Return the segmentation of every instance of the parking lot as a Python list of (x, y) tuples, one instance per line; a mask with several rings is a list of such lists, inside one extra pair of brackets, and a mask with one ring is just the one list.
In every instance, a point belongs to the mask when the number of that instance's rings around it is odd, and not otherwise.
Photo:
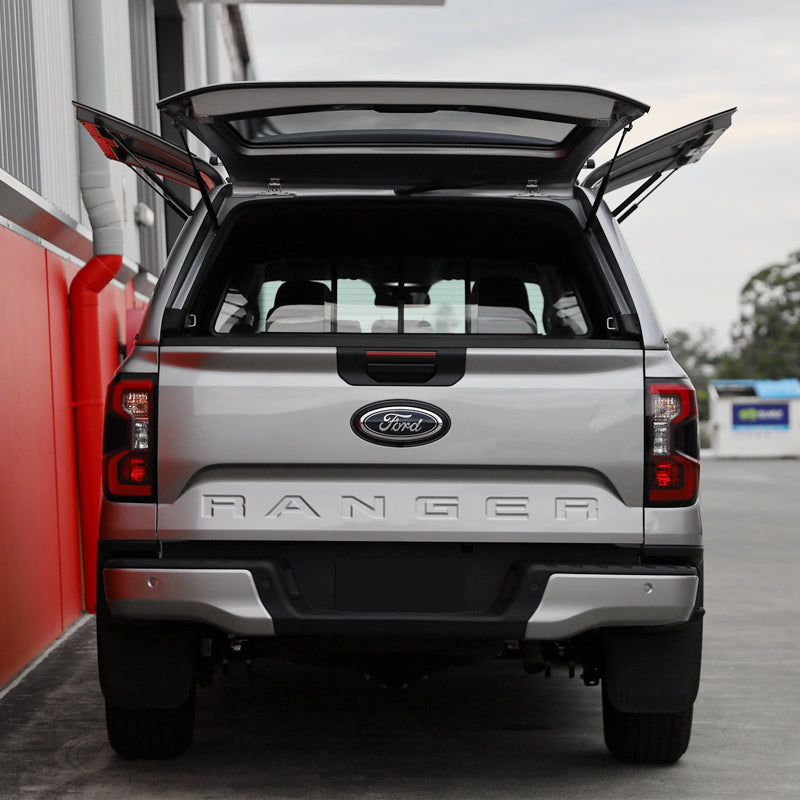
[(797, 578), (800, 460), (725, 461), (709, 459), (704, 462), (702, 484), (706, 547), (706, 619), (703, 675), (690, 750), (675, 767), (633, 767), (613, 762), (603, 746), (599, 691), (557, 672), (550, 680), (525, 674), (516, 662), (500, 662), (442, 672), (404, 691), (385, 691), (352, 671), (258, 662), (251, 676), (237, 669), (200, 692), (194, 746), (175, 761), (125, 762), (106, 743), (102, 699), (96, 679), (93, 618), (82, 619), (59, 646), (0, 699), (0, 798), (213, 798), (236, 797), (303, 798), (704, 798), (800, 798), (800, 690), (798, 686), (800, 582)]

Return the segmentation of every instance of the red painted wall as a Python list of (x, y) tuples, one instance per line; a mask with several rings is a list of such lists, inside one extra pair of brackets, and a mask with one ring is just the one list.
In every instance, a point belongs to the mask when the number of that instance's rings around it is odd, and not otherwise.
[[(0, 687), (9, 681), (80, 615), (82, 608), (82, 586), (73, 417), (68, 302), (68, 286), (78, 268), (10, 230), (0, 227), (0, 284), (4, 290), (0, 320)], [(110, 286), (101, 295), (102, 344), (99, 368), (107, 380), (118, 363), (117, 345), (122, 333), (126, 307), (134, 305), (131, 285), (124, 292)]]

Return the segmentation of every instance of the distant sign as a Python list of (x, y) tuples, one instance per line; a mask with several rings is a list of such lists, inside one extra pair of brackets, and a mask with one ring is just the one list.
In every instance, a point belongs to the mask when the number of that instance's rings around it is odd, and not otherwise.
[(789, 430), (789, 403), (741, 403), (733, 405), (733, 430), (739, 430), (756, 429)]

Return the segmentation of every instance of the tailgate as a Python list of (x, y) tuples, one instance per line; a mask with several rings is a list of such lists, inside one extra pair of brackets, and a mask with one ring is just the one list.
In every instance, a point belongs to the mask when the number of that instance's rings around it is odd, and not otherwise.
[[(162, 346), (160, 365), (158, 412), (158, 534), (161, 539), (324, 541), (641, 543), (643, 534), (642, 489), (644, 419), (642, 351), (636, 348), (467, 348), (463, 378), (448, 386), (350, 385), (338, 374), (336, 347), (193, 346)], [(384, 446), (357, 436), (350, 423), (357, 411), (375, 403), (416, 403), (442, 410), (451, 423), (445, 435), (415, 447)]]

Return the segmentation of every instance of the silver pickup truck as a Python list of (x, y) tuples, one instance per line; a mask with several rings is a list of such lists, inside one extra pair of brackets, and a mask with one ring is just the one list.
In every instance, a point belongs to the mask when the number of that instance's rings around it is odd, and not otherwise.
[[(188, 218), (161, 276), (136, 344), (109, 387), (104, 444), (104, 492), (98, 558), (97, 651), (111, 745), (126, 758), (176, 756), (192, 739), (196, 684), (209, 684), (220, 661), (261, 656), (354, 666), (392, 684), (444, 666), (514, 656), (526, 671), (546, 675), (563, 666), (602, 691), (605, 744), (622, 761), (672, 763), (687, 749), (700, 671), (703, 604), (697, 408), (694, 390), (672, 355), (617, 223), (660, 178), (698, 159), (730, 124), (733, 110), (718, 113), (620, 155), (620, 141), (648, 106), (609, 92), (575, 86), (391, 83), (249, 84), (204, 88), (167, 98), (159, 108), (214, 153), (208, 160), (107, 114), (77, 105), (78, 117), (110, 157), (145, 171), (150, 182), (179, 181), (198, 190), (193, 212), (163, 183), (168, 201)], [(602, 197), (629, 184), (633, 193), (611, 213)], [(596, 169), (590, 159), (603, 144), (617, 142), (615, 157)]]

